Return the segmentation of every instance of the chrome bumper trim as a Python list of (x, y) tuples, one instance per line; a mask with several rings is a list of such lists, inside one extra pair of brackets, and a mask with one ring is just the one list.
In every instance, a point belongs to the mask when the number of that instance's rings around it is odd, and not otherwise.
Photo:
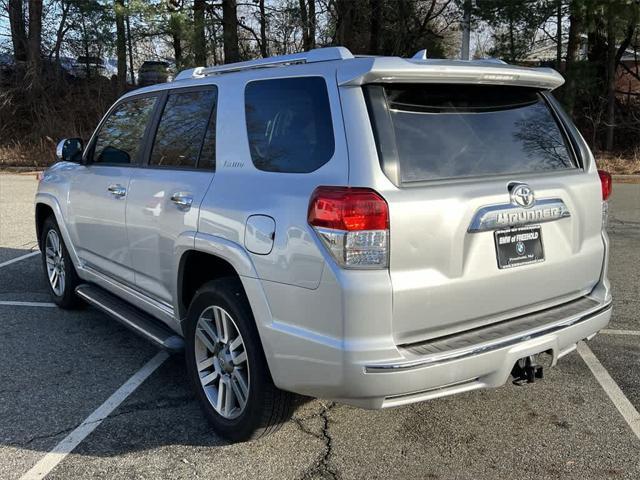
[(511, 346), (526, 341), (547, 335), (578, 324), (588, 320), (611, 309), (612, 303), (611, 301), (596, 308), (578, 315), (559, 322), (549, 324), (537, 329), (526, 331), (516, 335), (506, 337), (490, 342), (465, 348), (437, 354), (426, 356), (417, 360), (398, 363), (386, 364), (371, 364), (364, 367), (366, 373), (391, 373), (412, 370), (473, 356), (495, 350)]

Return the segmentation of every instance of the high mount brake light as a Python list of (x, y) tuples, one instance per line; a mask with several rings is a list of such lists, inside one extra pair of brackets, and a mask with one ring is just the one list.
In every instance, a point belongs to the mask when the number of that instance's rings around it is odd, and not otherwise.
[(366, 188), (321, 186), (314, 191), (310, 200), (308, 212), (308, 222), (317, 233), (325, 246), (341, 266), (347, 268), (388, 268), (389, 234), (389, 215), (387, 203), (376, 191)]

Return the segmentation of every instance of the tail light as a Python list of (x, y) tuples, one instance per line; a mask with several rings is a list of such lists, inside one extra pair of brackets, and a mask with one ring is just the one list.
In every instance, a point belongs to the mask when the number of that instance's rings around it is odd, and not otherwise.
[(341, 267), (348, 268), (387, 268), (389, 253), (389, 216), (387, 203), (380, 195), (371, 189), (346, 187), (322, 187), (316, 188), (311, 197), (308, 212), (308, 222), (314, 229), (325, 246)]
[(612, 191), (612, 179), (611, 175), (607, 172), (603, 170), (598, 170), (599, 178), (600, 176), (602, 195), (602, 228), (605, 229), (608, 223), (608, 200), (611, 195)]

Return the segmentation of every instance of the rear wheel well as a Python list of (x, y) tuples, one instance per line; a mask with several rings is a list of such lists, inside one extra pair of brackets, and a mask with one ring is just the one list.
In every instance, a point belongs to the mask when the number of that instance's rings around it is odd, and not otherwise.
[(35, 209), (35, 218), (37, 241), (40, 248), (42, 249), (42, 245), (40, 245), (42, 226), (47, 217), (51, 216), (55, 217), (53, 210), (48, 205), (41, 203), (37, 203)]
[(178, 291), (179, 319), (185, 318), (190, 304), (196, 292), (200, 286), (209, 281), (225, 277), (230, 277), (239, 279), (239, 275), (233, 266), (227, 261), (217, 256), (198, 251), (188, 251), (181, 257), (178, 275)]

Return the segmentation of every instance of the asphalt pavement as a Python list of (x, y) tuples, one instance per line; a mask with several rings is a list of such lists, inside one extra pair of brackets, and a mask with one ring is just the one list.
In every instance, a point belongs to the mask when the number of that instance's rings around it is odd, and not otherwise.
[[(640, 375), (640, 184), (614, 184), (609, 231), (612, 247), (609, 273), (614, 289), (614, 313), (610, 327), (587, 344), (601, 370), (592, 371), (578, 351), (562, 359), (556, 368), (545, 370), (545, 379), (526, 386), (509, 385), (384, 411), (367, 411), (320, 400), (310, 400), (299, 405), (292, 420), (274, 435), (257, 442), (233, 445), (223, 441), (209, 428), (188, 386), (182, 357), (161, 358), (158, 367), (106, 415), (90, 416), (115, 396), (122, 399), (122, 387), (159, 355), (156, 349), (90, 306), (71, 313), (50, 305), (38, 255), (28, 256), (37, 248), (33, 223), (33, 197), (37, 183), (33, 174), (0, 174), (0, 479), (18, 479), (44, 464), (49, 479), (123, 478), (140, 479), (172, 478), (349, 479), (639, 479), (640, 471)], [(70, 453), (63, 451), (71, 433), (80, 441)], [(83, 428), (87, 436), (77, 437)]]

